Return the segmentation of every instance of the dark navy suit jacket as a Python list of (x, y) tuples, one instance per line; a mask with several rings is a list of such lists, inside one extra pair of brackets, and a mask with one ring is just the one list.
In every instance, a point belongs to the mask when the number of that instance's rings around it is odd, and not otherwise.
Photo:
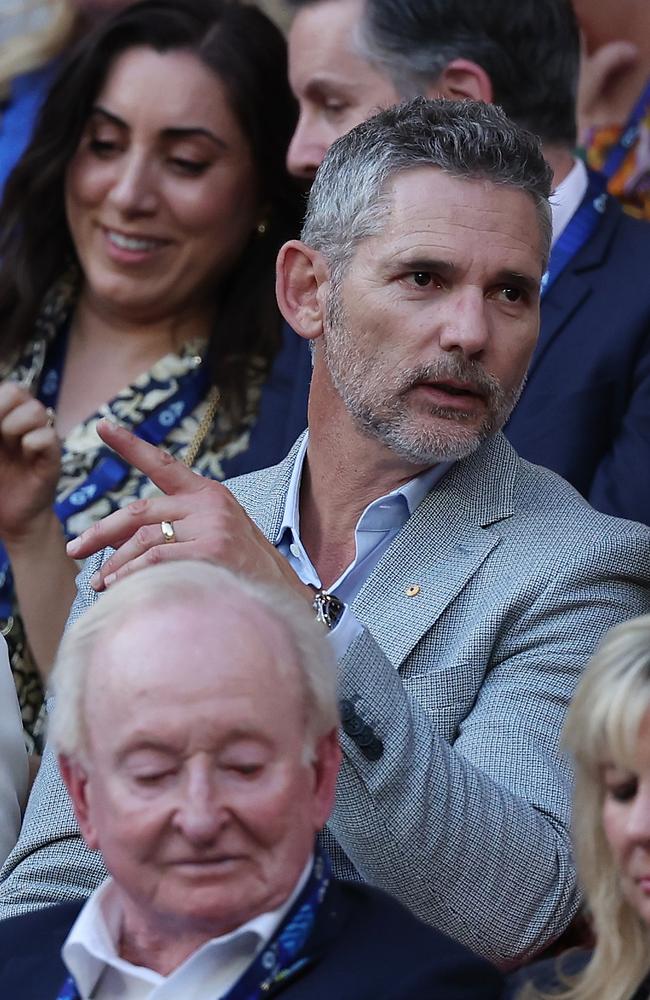
[[(583, 949), (575, 949), (564, 953), (555, 958), (541, 961), (522, 968), (508, 978), (502, 1000), (517, 1000), (525, 985), (532, 984), (536, 989), (553, 996), (557, 994), (558, 1000), (562, 1000), (563, 993), (567, 988), (566, 981), (582, 972), (591, 957), (591, 952)], [(650, 992), (650, 976), (647, 976), (629, 1000), (646, 1000)]]
[(297, 438), (307, 426), (307, 405), (312, 366), (308, 342), (284, 323), (282, 329), (282, 344), (262, 390), (257, 419), (252, 430), (248, 449), (233, 458), (222, 462), (225, 480), (240, 475), (277, 464), (285, 457)]
[(626, 216), (614, 199), (610, 199), (598, 229), (549, 290), (542, 303), (541, 335), (530, 366), (527, 386), (504, 432), (522, 457), (555, 470), (572, 483), (598, 510), (650, 524), (650, 224)]
[[(308, 960), (284, 981), (272, 986), (266, 997), (282, 996), (284, 1000), (496, 1000), (501, 996), (502, 978), (495, 968), (446, 937), (423, 924), (391, 897), (366, 885), (333, 881), (300, 956)], [(66, 903), (0, 922), (0, 997), (15, 1000), (55, 1000), (67, 973), (60, 957), (60, 949), (81, 907), (82, 903)], [(191, 1000), (219, 1000), (196, 996)]]

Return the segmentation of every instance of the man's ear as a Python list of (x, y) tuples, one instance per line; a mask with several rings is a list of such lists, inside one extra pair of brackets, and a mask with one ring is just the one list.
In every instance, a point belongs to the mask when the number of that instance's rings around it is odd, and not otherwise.
[(279, 308), (286, 321), (299, 335), (310, 340), (317, 338), (323, 333), (323, 326), (325, 303), (325, 294), (329, 281), (329, 271), (322, 254), (300, 241), (292, 239), (282, 247), (278, 256), (276, 268), (276, 294)]
[(458, 58), (453, 60), (448, 63), (434, 84), (426, 88), (425, 96), (429, 98), (438, 97), (454, 100), (463, 100), (468, 99), (488, 103), (492, 103), (494, 99), (494, 92), (491, 80), (486, 71), (478, 64), (470, 60)]
[(76, 759), (60, 754), (58, 761), (60, 772), (69, 794), (81, 833), (88, 847), (92, 850), (98, 849), (97, 835), (91, 820), (88, 802), (88, 776), (82, 765)]
[(316, 744), (312, 766), (314, 773), (314, 788), (315, 830), (319, 830), (324, 826), (334, 807), (337, 779), (342, 758), (337, 727), (320, 738)]

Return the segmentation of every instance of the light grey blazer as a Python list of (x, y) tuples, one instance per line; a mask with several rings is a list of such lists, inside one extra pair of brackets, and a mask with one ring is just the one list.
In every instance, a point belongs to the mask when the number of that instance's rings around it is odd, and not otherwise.
[[(557, 475), (522, 461), (500, 434), (471, 457), (458, 462), (420, 504), (362, 588), (351, 607), (365, 628), (340, 662), (340, 692), (383, 745), (381, 757), (370, 761), (351, 734), (341, 733), (344, 755), (335, 810), (324, 836), (338, 876), (364, 878), (397, 896), (422, 918), (501, 965), (522, 959), (541, 949), (567, 926), (579, 905), (569, 837), (571, 771), (558, 751), (560, 727), (579, 672), (602, 634), (616, 622), (650, 611), (650, 528), (599, 514)], [(41, 905), (88, 894), (104, 874), (101, 863), (83, 846), (51, 753), (47, 753), (38, 776), (19, 843), (4, 867), (0, 912), (3, 917)], [(279, 530), (295, 451), (281, 465), (231, 481), (228, 486), (271, 541)], [(101, 560), (89, 559), (80, 579), (80, 592), (71, 617), (76, 617), (95, 599), (86, 582)]]

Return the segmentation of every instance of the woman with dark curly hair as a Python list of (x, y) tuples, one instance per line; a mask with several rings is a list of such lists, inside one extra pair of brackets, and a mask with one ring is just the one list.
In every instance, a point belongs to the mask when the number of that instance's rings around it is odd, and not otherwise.
[(99, 416), (111, 415), (145, 439), (160, 445), (207, 476), (221, 478), (278, 461), (306, 421), (304, 407), (293, 405), (300, 373), (291, 359), (305, 354), (291, 331), (283, 330), (274, 297), (274, 263), (278, 247), (298, 229), (298, 197), (285, 171), (284, 158), (295, 121), (295, 107), (287, 84), (285, 40), (257, 8), (223, 0), (146, 0), (101, 23), (72, 51), (45, 103), (31, 144), (10, 178), (0, 217), (0, 462), (0, 579), (0, 623), (7, 639), (27, 730), (32, 732), (42, 699), (40, 676), (46, 676), (74, 594), (75, 563), (65, 555), (65, 541), (117, 507), (154, 491), (144, 476), (112, 457), (94, 432)]

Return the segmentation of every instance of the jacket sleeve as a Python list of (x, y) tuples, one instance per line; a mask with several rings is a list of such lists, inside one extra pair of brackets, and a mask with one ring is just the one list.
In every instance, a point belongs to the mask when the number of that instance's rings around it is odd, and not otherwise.
[(629, 388), (630, 394), (617, 431), (607, 450), (601, 457), (592, 482), (588, 497), (589, 501), (599, 510), (646, 524), (650, 524), (650, 327), (634, 372), (633, 384)]
[(27, 753), (23, 737), (23, 727), (5, 640), (0, 636), (0, 861), (4, 860), (16, 842), (21, 823), (21, 814), (27, 797), (28, 779), (28, 766)]
[[(18, 915), (48, 905), (87, 897), (107, 875), (98, 853), (89, 851), (81, 837), (65, 786), (60, 775), (56, 758), (51, 749), (47, 746), (29, 799), (19, 839), (0, 872), (0, 919)], [(77, 581), (78, 593), (70, 613), (69, 624), (75, 620), (94, 603), (98, 595), (90, 587), (88, 581), (112, 550), (88, 558)]]
[[(648, 539), (632, 531), (602, 540), (550, 580), (547, 571), (528, 581), (518, 601), (495, 602), (483, 621), (477, 608), (469, 659), (486, 670), (468, 712), (456, 714), (457, 705), (443, 705), (427, 634), (409, 657), (421, 667), (396, 670), (365, 628), (340, 662), (342, 698), (355, 715), (342, 734), (344, 758), (330, 830), (362, 877), (396, 896), (423, 919), (499, 965), (507, 966), (539, 951), (565, 929), (580, 905), (569, 835), (571, 788), (571, 767), (558, 748), (565, 711), (581, 669), (601, 635), (613, 624), (650, 610), (650, 596), (642, 567)], [(443, 735), (439, 730), (440, 719), (452, 720)]]

